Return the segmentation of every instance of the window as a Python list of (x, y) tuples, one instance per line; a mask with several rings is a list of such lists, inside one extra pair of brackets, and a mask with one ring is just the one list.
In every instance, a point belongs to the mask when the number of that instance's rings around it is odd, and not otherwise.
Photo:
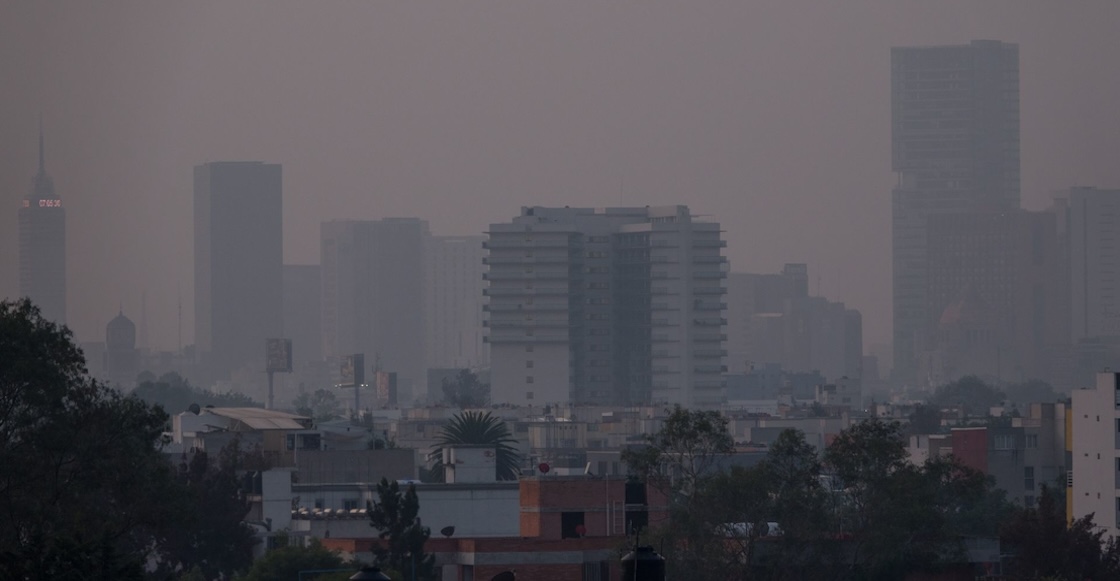
[(1024, 468), (1024, 488), (1026, 491), (1033, 492), (1035, 488), (1034, 467), (1028, 466)]
[(527, 360), (526, 363), (526, 368), (533, 368), (534, 366), (534, 361), (532, 360)]
[[(526, 400), (530, 400), (534, 399), (534, 392), (530, 391), (526, 391)], [(525, 430), (526, 432), (527, 430), (527, 425)]]
[(533, 352), (534, 350), (534, 345), (533, 345), (530, 344), (525, 346), (525, 352)]
[(1032, 495), (1028, 495), (1024, 497), (1024, 506), (1028, 508), (1034, 508), (1036, 501), (1036, 497)]
[(1038, 449), (1038, 434), (1026, 434), (1026, 449)]
[(358, 505), (359, 501), (356, 499), (343, 499), (343, 510), (350, 510), (359, 508)]
[(314, 508), (317, 509), (323, 509), (325, 506), (325, 499), (323, 498), (316, 498), (314, 501)]
[(994, 443), (994, 450), (1014, 450), (1014, 436), (1010, 434), (998, 434), (993, 437)]
[(527, 376), (526, 379), (526, 383), (530, 384), (534, 383), (534, 377), (532, 376)]
[(582, 538), (586, 533), (586, 529), (584, 523), (584, 512), (561, 512), (561, 538)]

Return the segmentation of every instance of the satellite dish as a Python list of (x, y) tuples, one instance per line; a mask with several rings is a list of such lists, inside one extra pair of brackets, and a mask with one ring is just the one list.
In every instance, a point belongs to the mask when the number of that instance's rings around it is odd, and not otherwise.
[(442, 535), (448, 538), (452, 537), (455, 531), (455, 526), (446, 526), (441, 529), (440, 532)]
[(195, 414), (195, 415), (199, 415), (201, 411), (199, 404), (195, 403), (193, 403), (188, 406), (188, 411)]
[(515, 581), (516, 577), (513, 571), (503, 571), (492, 577), (490, 581)]

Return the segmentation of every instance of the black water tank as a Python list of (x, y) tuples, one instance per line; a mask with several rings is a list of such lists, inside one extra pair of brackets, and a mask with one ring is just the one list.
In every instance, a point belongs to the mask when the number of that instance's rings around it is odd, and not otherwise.
[(652, 546), (640, 546), (622, 558), (622, 576), (621, 581), (665, 581), (665, 559), (657, 553)]

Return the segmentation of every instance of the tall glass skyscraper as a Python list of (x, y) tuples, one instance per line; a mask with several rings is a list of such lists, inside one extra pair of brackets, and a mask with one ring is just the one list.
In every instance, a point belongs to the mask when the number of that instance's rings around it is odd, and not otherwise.
[(280, 165), (257, 162), (213, 162), (194, 167), (195, 346), (200, 358), (216, 379), (226, 378), (235, 369), (254, 364), (263, 371), (265, 338), (281, 337), (283, 316), (282, 207), (282, 177)]
[(921, 353), (927, 349), (933, 318), (940, 309), (928, 301), (928, 247), (926, 238), (928, 221), (932, 215), (973, 212), (996, 212), (1017, 209), (1020, 204), (1020, 166), (1018, 46), (1014, 44), (983, 40), (964, 45), (892, 48), (892, 169), (898, 176), (892, 195), (892, 252), (894, 376), (900, 380), (915, 380)]

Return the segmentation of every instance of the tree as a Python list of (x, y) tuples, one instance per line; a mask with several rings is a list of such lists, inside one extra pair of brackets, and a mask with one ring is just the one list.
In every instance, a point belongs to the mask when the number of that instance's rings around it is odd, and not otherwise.
[(1044, 381), (1038, 380), (1029, 380), (1016, 384), (1008, 385), (1006, 389), (1007, 397), (1012, 401), (1019, 404), (1026, 405), (1032, 403), (1052, 403), (1061, 400), (1064, 396), (1056, 391), (1052, 385)]
[(163, 495), (172, 483), (170, 467), (158, 451), (167, 415), (87, 377), (83, 353), (74, 345), (71, 331), (44, 319), (28, 299), (0, 302), (0, 467), (0, 547), (0, 577), (17, 579), (61, 576), (74, 570), (86, 571), (90, 579), (140, 579), (145, 559), (168, 525)]
[(733, 452), (734, 442), (727, 429), (727, 420), (715, 411), (686, 410), (677, 404), (664, 421), (660, 430), (654, 434), (646, 436), (646, 444), (644, 448), (627, 449), (622, 452), (622, 458), (631, 474), (660, 488), (687, 497), (700, 487), (702, 479), (711, 475), (719, 459)]
[(419, 503), (414, 484), (409, 486), (403, 496), (397, 482), (382, 478), (377, 487), (378, 502), (366, 504), (371, 526), (379, 531), (378, 538), (385, 542), (373, 548), (378, 564), (399, 573), (405, 578), (420, 580), (434, 579), (434, 555), (424, 554), (424, 545), (430, 536), (430, 530), (420, 524), (418, 517)]
[(1050, 486), (1043, 485), (1037, 506), (1016, 508), (1004, 527), (1002, 537), (1013, 555), (1008, 564), (1008, 572), (1016, 578), (1032, 580), (1043, 579), (1120, 579), (1120, 549), (1113, 538), (1104, 539), (1104, 529), (1097, 529), (1091, 514), (1075, 520), (1067, 526), (1063, 500)]
[(908, 461), (900, 423), (869, 419), (854, 425), (841, 433), (825, 451), (825, 461), (843, 485), (837, 516), (845, 538), (850, 539), (848, 568), (853, 574), (874, 579), (895, 579), (915, 571), (935, 571), (950, 564), (964, 554), (962, 539), (966, 536), (993, 536), (995, 531), (977, 515), (995, 515), (1001, 513), (1002, 497), (994, 492), (992, 480), (954, 460), (934, 459), (918, 467)]
[(313, 539), (309, 547), (291, 545), (279, 547), (270, 551), (253, 563), (251, 568), (242, 575), (235, 577), (235, 581), (257, 581), (294, 580), (300, 577), (300, 573), (314, 570), (349, 569), (341, 572), (317, 574), (313, 577), (315, 581), (341, 581), (349, 578), (358, 568), (358, 564), (348, 564), (338, 553), (327, 549), (317, 540)]
[(293, 400), (292, 404), (297, 414), (312, 418), (315, 423), (327, 422), (341, 417), (339, 410), (339, 403), (334, 392), (326, 389), (318, 389), (311, 393), (302, 393)]
[(243, 514), (224, 510), (237, 491), (225, 488), (196, 501), (189, 486), (180, 480), (160, 450), (168, 417), (162, 410), (87, 377), (84, 360), (67, 329), (45, 320), (29, 301), (0, 302), (0, 579), (66, 578), (81, 570), (85, 579), (142, 579), (146, 566), (176, 563), (182, 572), (220, 562), (222, 573), (229, 574), (243, 561), (225, 561), (227, 546), (204, 550), (177, 540), (191, 535), (198, 540), (219, 529), (202, 527), (191, 514), (238, 523)]
[(490, 385), (481, 382), (477, 374), (469, 369), (460, 369), (454, 378), (444, 378), (442, 382), (442, 388), (444, 399), (449, 405), (460, 408), (476, 408), (488, 405), (490, 398)]
[(178, 485), (167, 501), (175, 510), (174, 518), (175, 524), (159, 547), (159, 572), (165, 574), (196, 567), (207, 578), (215, 578), (248, 567), (252, 562), (252, 549), (256, 542), (253, 532), (243, 521), (250, 507), (241, 493), (239, 470), (251, 455), (240, 450), (240, 440), (236, 438), (223, 448), (217, 458), (213, 459), (204, 451), (197, 452), (181, 464), (176, 479)]
[(496, 458), (496, 480), (517, 480), (519, 472), (520, 456), (514, 446), (518, 441), (511, 435), (505, 422), (490, 412), (478, 412), (466, 411), (455, 415), (443, 428), (437, 440), (437, 446), (429, 453), (428, 458), (432, 465), (429, 475), (432, 480), (443, 481), (443, 469), (442, 460), (444, 448), (459, 446), (491, 446), (495, 448)]
[(221, 407), (263, 407), (263, 405), (242, 394), (230, 392), (223, 394), (215, 393), (192, 386), (186, 379), (174, 372), (164, 374), (157, 379), (151, 381), (143, 373), (144, 379), (138, 378), (138, 384), (131, 394), (151, 405), (158, 405), (168, 412), (173, 414), (186, 411), (191, 404), (197, 404), (201, 406), (211, 405)]
[(937, 388), (929, 403), (940, 408), (959, 406), (963, 408), (967, 415), (981, 417), (989, 415), (991, 407), (1000, 405), (1006, 397), (1002, 391), (975, 376), (965, 376), (958, 380)]

